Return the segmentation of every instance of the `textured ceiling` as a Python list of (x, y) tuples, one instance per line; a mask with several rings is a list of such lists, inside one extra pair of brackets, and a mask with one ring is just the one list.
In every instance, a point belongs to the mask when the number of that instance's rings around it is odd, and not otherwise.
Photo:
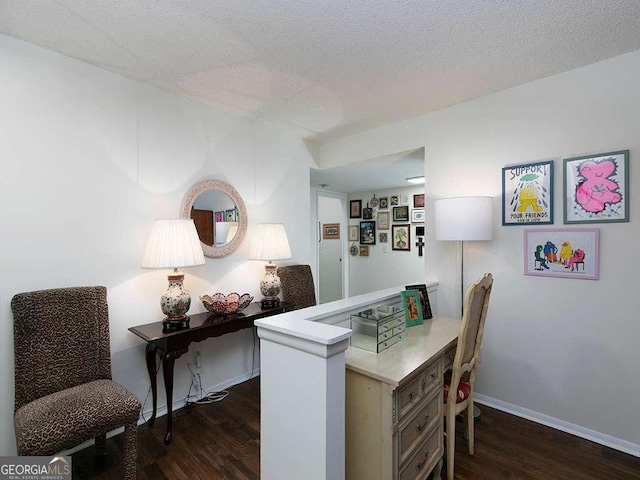
[(234, 113), (277, 120), (299, 129), (304, 138), (321, 143), (468, 100), (476, 97), (631, 51), (640, 49), (640, 0), (363, 0), (352, 2), (315, 0), (0, 0), (0, 32)]

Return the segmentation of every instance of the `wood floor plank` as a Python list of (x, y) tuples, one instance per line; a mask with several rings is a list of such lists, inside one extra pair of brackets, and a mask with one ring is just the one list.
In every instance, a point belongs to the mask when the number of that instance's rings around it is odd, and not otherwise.
[[(146, 480), (260, 480), (260, 404), (259, 377), (230, 388), (229, 395), (223, 402), (194, 406), (174, 412), (174, 434), (172, 444), (166, 447), (163, 442), (166, 419), (160, 418), (152, 428), (142, 424), (138, 430), (138, 479)], [(571, 435), (482, 405), (482, 418), (475, 426), (475, 456), (468, 455), (461, 422), (456, 426), (455, 480), (640, 480), (640, 459)], [(108, 456), (97, 458), (93, 456), (93, 448), (88, 448), (73, 455), (74, 479), (121, 480), (122, 434), (107, 440)]]

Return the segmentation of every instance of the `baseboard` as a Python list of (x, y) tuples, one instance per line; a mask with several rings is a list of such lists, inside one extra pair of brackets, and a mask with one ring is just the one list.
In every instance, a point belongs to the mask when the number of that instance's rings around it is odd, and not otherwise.
[(640, 445), (630, 442), (599, 432), (586, 428), (546, 415), (503, 401), (494, 398), (479, 394), (474, 394), (474, 399), (475, 403), (482, 404), (514, 415), (576, 436), (625, 453), (632, 455), (636, 457), (640, 457)]
[[(247, 372), (227, 380), (219, 384), (202, 388), (206, 392), (215, 392), (223, 390), (246, 381), (259, 375), (260, 373), (260, 368), (256, 368), (251, 372)], [(151, 416), (152, 412), (152, 407), (147, 408), (149, 409), (143, 411), (139, 420), (138, 421), (138, 425), (145, 424)], [(173, 411), (183, 408), (186, 405), (186, 396), (173, 401)], [(159, 405), (156, 414), (156, 418), (159, 418), (167, 414), (168, 409), (166, 405)]]

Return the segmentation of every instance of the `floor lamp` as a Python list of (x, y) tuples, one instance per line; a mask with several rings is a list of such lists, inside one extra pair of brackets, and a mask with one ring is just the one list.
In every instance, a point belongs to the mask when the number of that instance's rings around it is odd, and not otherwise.
[[(460, 312), (462, 317), (464, 310), (464, 241), (484, 241), (492, 239), (493, 210), (492, 197), (480, 196), (469, 196), (442, 199), (434, 201), (435, 231), (435, 239), (442, 241), (455, 241), (460, 242), (461, 256), (461, 264), (460, 277), (461, 281), (460, 294)], [(479, 419), (481, 413), (479, 408), (474, 405), (474, 418)]]
[(464, 241), (483, 241), (492, 239), (493, 208), (492, 197), (482, 196), (469, 196), (467, 197), (458, 197), (436, 200), (434, 204), (435, 223), (435, 239), (442, 241), (456, 241), (461, 242), (461, 294), (460, 298), (461, 314), (463, 313), (464, 291)]

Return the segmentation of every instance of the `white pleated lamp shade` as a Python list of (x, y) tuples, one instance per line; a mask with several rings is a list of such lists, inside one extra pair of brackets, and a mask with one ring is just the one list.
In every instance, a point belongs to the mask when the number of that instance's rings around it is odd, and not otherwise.
[(435, 239), (445, 241), (475, 241), (492, 240), (493, 218), (493, 198), (485, 196), (470, 196), (441, 199), (434, 202), (434, 217)]
[(178, 218), (180, 219), (160, 219), (154, 220), (142, 264), (142, 268), (175, 268), (201, 265), (205, 264), (205, 259), (196, 228), (192, 219)]
[(249, 252), (249, 259), (254, 260), (265, 260), (270, 261), (288, 259), (292, 258), (292, 255), (285, 229), (283, 224), (258, 224), (252, 240)]

